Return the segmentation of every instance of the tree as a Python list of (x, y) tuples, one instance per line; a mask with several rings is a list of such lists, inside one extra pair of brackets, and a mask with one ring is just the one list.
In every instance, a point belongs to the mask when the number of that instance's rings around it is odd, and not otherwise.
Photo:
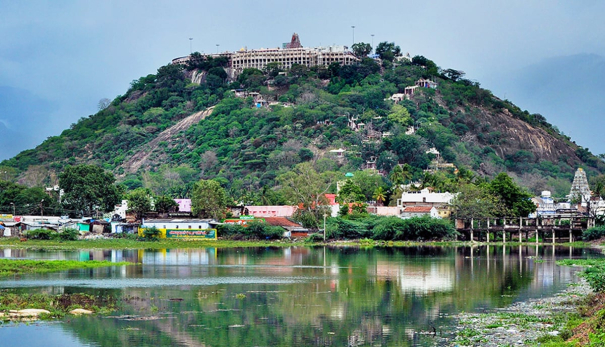
[(506, 210), (503, 215), (513, 217), (527, 217), (532, 212), (536, 211), (536, 205), (531, 200), (532, 195), (524, 190), (513, 182), (512, 178), (503, 172), (496, 176), (489, 185), (489, 191), (496, 196), (500, 198)]
[(155, 205), (155, 210), (159, 213), (166, 213), (177, 207), (178, 207), (178, 205), (176, 201), (166, 195), (161, 195), (156, 198)]
[(110, 106), (111, 102), (112, 101), (107, 98), (103, 98), (99, 100), (98, 105), (98, 110), (101, 111), (105, 109)]
[(105, 212), (113, 211), (114, 207), (120, 200), (122, 193), (121, 189), (115, 185), (115, 177), (98, 166), (82, 164), (83, 165), (71, 166), (67, 167), (59, 176), (59, 185), (64, 192), (62, 200), (63, 204), (66, 208), (76, 212), (80, 212), (86, 215), (91, 216), (96, 209)]
[(192, 206), (193, 214), (202, 218), (212, 218), (216, 220), (220, 219), (224, 216), (227, 203), (227, 196), (225, 191), (216, 180), (199, 180), (194, 186), (192, 196)]
[(292, 171), (287, 172), (277, 177), (277, 180), (281, 187), (281, 192), (289, 204), (294, 204), (300, 206), (295, 216), (296, 220), (302, 223), (305, 227), (312, 228), (317, 228), (324, 213), (328, 213), (327, 200), (324, 193), (328, 193), (336, 178), (336, 174), (330, 171), (318, 173), (310, 162), (304, 162), (295, 166)]
[(399, 46), (396, 46), (394, 42), (389, 43), (389, 42), (384, 41), (386, 42), (380, 42), (376, 48), (376, 54), (378, 54), (382, 60), (393, 61), (396, 57), (401, 56), (401, 50)]
[(455, 218), (469, 219), (470, 218), (483, 218), (492, 217), (500, 215), (504, 209), (504, 206), (500, 198), (492, 194), (487, 186), (479, 186), (472, 184), (466, 184), (461, 187), (459, 192), (450, 203), (452, 214)]
[(352, 49), (355, 56), (359, 58), (362, 58), (368, 56), (368, 54), (372, 51), (372, 47), (369, 43), (365, 43), (361, 42), (360, 43), (356, 43), (352, 45)]
[(362, 202), (366, 200), (364, 195), (361, 190), (361, 188), (350, 179), (346, 179), (345, 183), (340, 189), (337, 197), (337, 201), (347, 206), (349, 203)]
[(391, 113), (388, 114), (388, 119), (393, 122), (394, 122), (403, 126), (407, 125), (410, 123), (411, 119), (410, 115), (407, 109), (403, 106), (398, 104), (394, 104), (391, 108)]
[(386, 199), (386, 193), (382, 187), (378, 187), (374, 192), (373, 197), (379, 206), (382, 206), (384, 202)]
[(364, 195), (365, 199), (359, 201), (368, 201), (372, 200), (373, 193), (377, 187), (384, 185), (384, 182), (382, 176), (378, 174), (375, 170), (368, 169), (360, 171), (356, 171), (352, 179), (353, 183), (360, 187), (361, 193)]
[(151, 211), (151, 192), (147, 189), (141, 188), (137, 188), (127, 194), (126, 199), (128, 202), (128, 211), (135, 213), (137, 220), (141, 220), (144, 213)]
[(203, 177), (206, 171), (211, 169), (218, 164), (218, 161), (217, 156), (215, 152), (211, 150), (208, 150), (201, 155), (199, 165), (202, 171), (201, 172), (201, 176)]

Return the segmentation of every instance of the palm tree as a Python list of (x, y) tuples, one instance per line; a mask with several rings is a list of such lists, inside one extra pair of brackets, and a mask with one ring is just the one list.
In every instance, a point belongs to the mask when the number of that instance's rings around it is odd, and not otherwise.
[(379, 206), (382, 206), (386, 198), (386, 193), (382, 187), (378, 187), (374, 192), (373, 197)]

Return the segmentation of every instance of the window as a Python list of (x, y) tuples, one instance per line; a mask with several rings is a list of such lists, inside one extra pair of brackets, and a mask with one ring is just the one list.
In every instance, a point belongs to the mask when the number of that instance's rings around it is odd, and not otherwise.
[(189, 224), (188, 229), (191, 229), (191, 225), (190, 226)]
[(199, 224), (198, 229), (202, 229), (202, 226), (200, 225)]
[(166, 225), (163, 225), (163, 229), (166, 229)]
[(176, 229), (180, 228), (178, 227), (180, 226), (176, 225)]

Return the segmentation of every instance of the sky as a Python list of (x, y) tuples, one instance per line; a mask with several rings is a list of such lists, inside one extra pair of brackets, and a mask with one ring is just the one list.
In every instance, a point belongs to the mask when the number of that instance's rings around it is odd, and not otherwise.
[(605, 1), (596, 0), (570, 1), (483, 0), (449, 1), (320, 0), (294, 1), (283, 0), (181, 1), (134, 0), (124, 1), (100, 0), (80, 0), (22, 1), (0, 0), (0, 160), (12, 157), (20, 151), (33, 148), (49, 137), (58, 135), (79, 119), (96, 113), (99, 99), (112, 99), (126, 92), (131, 81), (152, 73), (176, 57), (188, 55), (191, 50), (206, 53), (229, 50), (277, 47), (290, 40), (292, 33), (298, 33), (302, 44), (309, 47), (334, 44), (351, 45), (353, 41), (377, 44), (382, 41), (395, 42), (406, 53), (425, 56), (441, 67), (465, 71), (466, 78), (476, 81), (500, 98), (508, 99), (530, 113), (539, 113), (580, 145), (588, 148), (595, 154), (605, 153), (605, 144), (600, 137), (605, 131)]

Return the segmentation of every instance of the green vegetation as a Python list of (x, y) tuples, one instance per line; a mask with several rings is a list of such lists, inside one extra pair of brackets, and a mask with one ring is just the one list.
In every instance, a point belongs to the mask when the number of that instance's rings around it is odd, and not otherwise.
[[(19, 214), (42, 212), (42, 208), (60, 213), (60, 207), (42, 196), (43, 191), (25, 188), (57, 184), (66, 185), (68, 212), (91, 211), (93, 204), (107, 210), (116, 200), (114, 181), (104, 173), (79, 164), (93, 165), (116, 175), (125, 190), (145, 188), (155, 195), (177, 198), (191, 197), (195, 185), (201, 179), (218, 181), (230, 200), (251, 204), (284, 204), (293, 202), (287, 186), (290, 172), (300, 173), (300, 164), (311, 167), (328, 187), (317, 191), (335, 192), (334, 177), (341, 177), (347, 172), (358, 172), (368, 160), (375, 159), (377, 169), (387, 174), (401, 165), (407, 165), (404, 181), (416, 181), (439, 190), (450, 189), (460, 172), (470, 172), (481, 178), (492, 179), (504, 171), (534, 193), (549, 187), (559, 198), (568, 193), (575, 168), (582, 165), (591, 177), (604, 171), (605, 164), (587, 150), (576, 145), (538, 114), (531, 114), (481, 88), (478, 83), (465, 79), (462, 71), (441, 68), (424, 56), (401, 59), (401, 49), (393, 42), (380, 42), (375, 51), (382, 59), (382, 66), (366, 56), (370, 47), (362, 42), (354, 48), (361, 62), (348, 66), (308, 67), (295, 64), (285, 75), (277, 64), (271, 64), (263, 70), (247, 69), (234, 81), (229, 83), (223, 68), (227, 63), (224, 58), (210, 59), (194, 53), (188, 66), (169, 65), (160, 67), (157, 72), (133, 81), (125, 94), (117, 97), (96, 114), (82, 118), (59, 136), (51, 137), (38, 146), (0, 164), (9, 181), (20, 180), (25, 186), (0, 182), (0, 210), (8, 213), (14, 205)], [(203, 120), (148, 147), (158, 135), (186, 117), (212, 106), (212, 112)], [(418, 88), (411, 99), (395, 104), (387, 98), (413, 85), (422, 77), (437, 82), (437, 89)], [(81, 178), (92, 173), (106, 190), (103, 201), (76, 186), (77, 172)], [(253, 97), (237, 98), (231, 89), (259, 92), (264, 99), (280, 103), (267, 108), (255, 108)], [(369, 200), (379, 185), (386, 193), (384, 204), (393, 203), (394, 183), (391, 179), (362, 192)], [(537, 134), (556, 149), (550, 155), (526, 141)], [(316, 224), (323, 212), (314, 210), (307, 195), (306, 218), (310, 225)], [(444, 162), (455, 164), (456, 168), (440, 170), (434, 174), (425, 174), (424, 170)], [(132, 156), (142, 152), (151, 153), (141, 166), (131, 165)], [(201, 85), (190, 83), (191, 74), (204, 72)], [(329, 151), (336, 148), (346, 149), (343, 158), (335, 158)], [(525, 125), (516, 127), (517, 119), (534, 127), (524, 133)], [(513, 204), (509, 210), (522, 214), (524, 209)], [(365, 123), (363, 130), (349, 125), (350, 120), (356, 124)], [(522, 135), (512, 140), (511, 127)], [(427, 150), (432, 146), (440, 152), (439, 157)]]
[[(0, 293), (0, 311), (7, 313), (10, 310), (19, 310), (31, 308), (49, 310), (50, 314), (42, 315), (41, 318), (62, 318), (70, 311), (76, 309), (83, 309), (91, 311), (94, 313), (107, 314), (117, 310), (118, 308), (116, 298), (109, 296), (98, 296), (79, 293), (55, 295), (45, 294), (30, 294)], [(9, 319), (9, 316), (5, 316), (1, 319)]]
[(221, 237), (233, 240), (273, 240), (282, 238), (285, 230), (278, 226), (271, 226), (264, 223), (250, 223), (245, 227), (240, 225), (228, 224), (218, 225), (217, 231)]
[(53, 272), (74, 269), (80, 269), (112, 266), (131, 265), (127, 262), (114, 263), (106, 261), (88, 261), (84, 262), (80, 261), (54, 260), (22, 260), (0, 259), (0, 277), (2, 277), (32, 273), (38, 273)]
[(350, 219), (344, 218), (333, 218), (329, 219), (326, 227), (326, 237), (330, 239), (357, 239), (368, 238), (376, 240), (395, 241), (408, 241), (441, 240), (454, 239), (457, 234), (453, 226), (449, 221), (427, 217), (417, 217), (404, 220), (397, 217), (379, 217), (366, 215)]
[(79, 232), (78, 230), (69, 228), (59, 232), (53, 230), (43, 229), (39, 229), (29, 230), (24, 232), (24, 236), (28, 239), (37, 240), (52, 240), (69, 241), (73, 241), (78, 240)]

